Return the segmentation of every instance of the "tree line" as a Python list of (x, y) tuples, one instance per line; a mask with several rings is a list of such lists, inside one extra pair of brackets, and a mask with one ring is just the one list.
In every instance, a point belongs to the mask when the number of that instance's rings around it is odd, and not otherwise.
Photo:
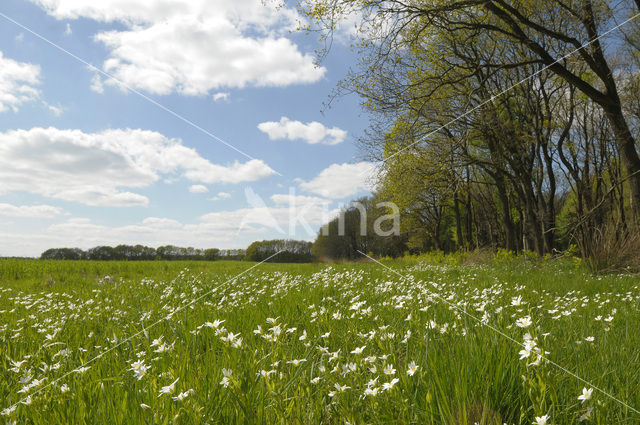
[(107, 246), (100, 246), (85, 250), (77, 248), (57, 248), (49, 249), (41, 254), (41, 259), (71, 260), (96, 260), (107, 261), (111, 260), (130, 261), (175, 260), (188, 260), (211, 261), (223, 259), (240, 259), (244, 258), (244, 251), (238, 250), (201, 249), (180, 247), (169, 245), (154, 248), (141, 245), (119, 245), (115, 247)]
[(406, 2), (398, 0), (308, 0), (300, 7), (328, 43), (346, 16), (361, 16), (355, 46), (361, 62), (340, 84), (335, 94), (356, 93), (372, 119), (372, 126), (358, 142), (364, 154), (384, 165), (378, 177), (378, 197), (395, 202), (400, 208), (407, 249), (418, 251), (490, 248), (551, 254), (575, 244), (585, 256), (596, 254), (604, 240), (613, 247), (635, 238), (640, 222), (640, 158), (637, 151), (640, 126), (640, 24), (629, 18), (640, 12), (640, 0), (593, 1), (535, 0), (467, 0)]
[(198, 249), (190, 247), (181, 247), (170, 245), (162, 246), (155, 248), (139, 245), (98, 246), (87, 250), (76, 248), (57, 248), (49, 249), (41, 254), (40, 259), (69, 260), (132, 261), (151, 261), (155, 260), (176, 261), (180, 260), (207, 261), (227, 260), (246, 261), (289, 262), (295, 263), (310, 262), (314, 260), (311, 242), (290, 240), (255, 241), (246, 250), (240, 249)]

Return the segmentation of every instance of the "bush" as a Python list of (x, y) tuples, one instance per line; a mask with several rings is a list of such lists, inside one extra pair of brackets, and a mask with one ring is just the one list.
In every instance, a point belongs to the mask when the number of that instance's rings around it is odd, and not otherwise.
[(597, 273), (618, 272), (623, 271), (640, 272), (640, 230), (638, 227), (626, 228), (610, 223), (598, 229), (594, 229), (592, 238), (580, 247), (586, 264), (592, 272)]

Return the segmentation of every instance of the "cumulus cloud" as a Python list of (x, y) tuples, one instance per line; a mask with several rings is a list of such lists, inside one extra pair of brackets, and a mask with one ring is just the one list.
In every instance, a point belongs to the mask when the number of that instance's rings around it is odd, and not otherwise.
[[(102, 67), (128, 86), (155, 94), (181, 93), (187, 95), (202, 95), (219, 88), (241, 88), (247, 86), (283, 86), (316, 82), (326, 73), (325, 68), (315, 66), (312, 55), (301, 51), (285, 34), (296, 26), (299, 16), (293, 7), (280, 7), (274, 2), (264, 2), (260, 0), (105, 0), (98, 2), (89, 2), (82, 0), (30, 0), (58, 19), (88, 18), (101, 22), (118, 22), (125, 28), (98, 33), (94, 38), (111, 52)], [(115, 84), (110, 79), (105, 84)]]
[(270, 197), (274, 204), (279, 205), (286, 205), (309, 206), (323, 206), (331, 204), (333, 202), (331, 200), (324, 198), (310, 196), (306, 196), (290, 194), (275, 194)]
[(165, 217), (150, 217), (124, 225), (109, 225), (81, 217), (70, 218), (38, 229), (28, 228), (18, 232), (14, 224), (0, 222), (0, 239), (5, 242), (0, 248), (0, 255), (27, 255), (36, 256), (50, 247), (75, 246), (85, 249), (99, 245), (140, 244), (155, 247), (170, 244), (182, 246), (229, 248), (245, 247), (257, 238), (285, 238), (313, 240), (320, 226), (335, 217), (340, 212), (336, 209), (330, 209), (330, 201), (319, 197), (288, 194), (277, 194), (270, 197), (271, 203), (261, 203), (259, 207), (255, 207), (256, 202), (246, 199), (250, 206), (233, 210), (223, 210), (202, 215), (192, 222), (187, 223)]
[(91, 81), (90, 89), (95, 92), (100, 94), (104, 93), (104, 85), (100, 75), (96, 74), (94, 74)]
[(282, 139), (295, 140), (302, 140), (310, 144), (315, 144), (320, 143), (330, 145), (335, 145), (343, 142), (346, 138), (347, 132), (337, 127), (329, 128), (320, 123), (315, 121), (305, 124), (299, 121), (293, 121), (286, 117), (282, 117), (279, 122), (269, 121), (258, 124), (258, 129), (268, 135), (271, 140), (278, 140)]
[[(221, 234), (235, 234), (258, 233), (268, 230), (276, 232), (289, 238), (304, 238), (314, 237), (317, 232), (317, 228), (336, 215), (336, 211), (328, 209), (328, 204), (316, 205), (296, 205), (294, 209), (291, 205), (269, 206), (255, 207), (213, 212), (203, 215), (200, 219), (200, 223), (196, 225), (187, 225), (185, 229), (215, 236)], [(292, 229), (299, 229), (297, 233)]]
[(64, 211), (60, 208), (48, 205), (18, 206), (6, 203), (0, 203), (0, 215), (15, 217), (42, 218), (52, 218), (61, 214)]
[(148, 217), (143, 220), (142, 224), (150, 227), (155, 229), (158, 228), (179, 228), (183, 227), (183, 224), (176, 220), (165, 218), (152, 217)]
[(40, 67), (29, 63), (20, 62), (4, 57), (2, 52), (0, 52), (0, 112), (5, 112), (10, 109), (17, 112), (22, 104), (39, 99), (40, 91), (35, 87), (40, 84)]
[(230, 93), (226, 92), (218, 92), (213, 95), (213, 100), (217, 102), (218, 101), (228, 101), (229, 97), (230, 97)]
[(194, 193), (206, 193), (209, 191), (207, 187), (203, 185), (193, 185), (189, 187), (189, 192)]
[(225, 192), (220, 191), (222, 192), (218, 192), (218, 194), (210, 199), (210, 200), (215, 201), (232, 198), (230, 197), (233, 196), (229, 193)]
[(363, 190), (373, 191), (371, 181), (376, 169), (375, 164), (370, 162), (353, 163), (333, 164), (319, 173), (315, 178), (309, 181), (300, 181), (300, 188), (306, 191), (320, 195), (332, 199), (342, 199), (354, 195)]
[(16, 130), (0, 133), (0, 194), (15, 191), (24, 191), (58, 199), (96, 206), (146, 206), (149, 201), (147, 197), (122, 188), (144, 188), (166, 176), (183, 177), (197, 183), (237, 183), (254, 181), (276, 173), (261, 160), (223, 165), (214, 164), (199, 155), (194, 149), (183, 146), (179, 140), (167, 138), (158, 132), (139, 130), (108, 130), (98, 133), (85, 133), (79, 130), (61, 130), (54, 128), (34, 128), (30, 130)]

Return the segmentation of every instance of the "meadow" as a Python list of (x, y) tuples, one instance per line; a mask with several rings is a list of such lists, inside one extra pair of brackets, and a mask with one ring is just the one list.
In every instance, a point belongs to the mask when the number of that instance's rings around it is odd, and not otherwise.
[(502, 255), (487, 263), (464, 264), (454, 258), (420, 259), (337, 265), (307, 264), (262, 264), (239, 262), (119, 262), (0, 260), (0, 424), (574, 424), (640, 424), (640, 311), (640, 278), (629, 275), (592, 275), (576, 259), (542, 260)]

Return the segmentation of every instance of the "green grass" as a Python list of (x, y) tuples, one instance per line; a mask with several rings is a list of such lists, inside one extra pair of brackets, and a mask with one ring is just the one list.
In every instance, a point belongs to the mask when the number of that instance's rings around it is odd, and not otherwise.
[[(0, 418), (0, 423), (39, 424), (347, 424), (530, 424), (545, 414), (553, 424), (574, 424), (590, 409), (590, 418), (583, 423), (636, 424), (640, 415), (596, 390), (584, 404), (578, 398), (586, 384), (543, 359), (539, 365), (527, 366), (537, 355), (520, 360), (521, 347), (475, 319), (485, 319), (489, 325), (522, 343), (527, 331), (549, 359), (635, 409), (640, 408), (639, 280), (632, 276), (591, 276), (575, 260), (542, 261), (504, 256), (489, 264), (464, 265), (453, 257), (384, 262), (410, 279), (404, 279), (377, 264), (325, 265), (262, 264), (238, 278), (233, 278), (256, 263), (226, 262), (76, 262), (21, 260), (0, 260), (0, 411), (17, 403), (17, 408)], [(150, 368), (138, 380), (131, 366), (136, 360)], [(529, 316), (533, 323), (525, 328), (517, 327), (516, 320)], [(161, 389), (177, 380), (172, 394), (161, 394)], [(97, 356), (85, 372), (71, 372)], [(236, 347), (228, 340), (229, 332), (243, 341)], [(108, 274), (115, 283), (103, 285), (98, 281)], [(233, 370), (225, 388), (223, 369)], [(413, 376), (407, 373), (413, 361), (418, 366)], [(390, 374), (383, 372), (387, 364), (396, 370)], [(521, 305), (511, 304), (519, 296)]]

